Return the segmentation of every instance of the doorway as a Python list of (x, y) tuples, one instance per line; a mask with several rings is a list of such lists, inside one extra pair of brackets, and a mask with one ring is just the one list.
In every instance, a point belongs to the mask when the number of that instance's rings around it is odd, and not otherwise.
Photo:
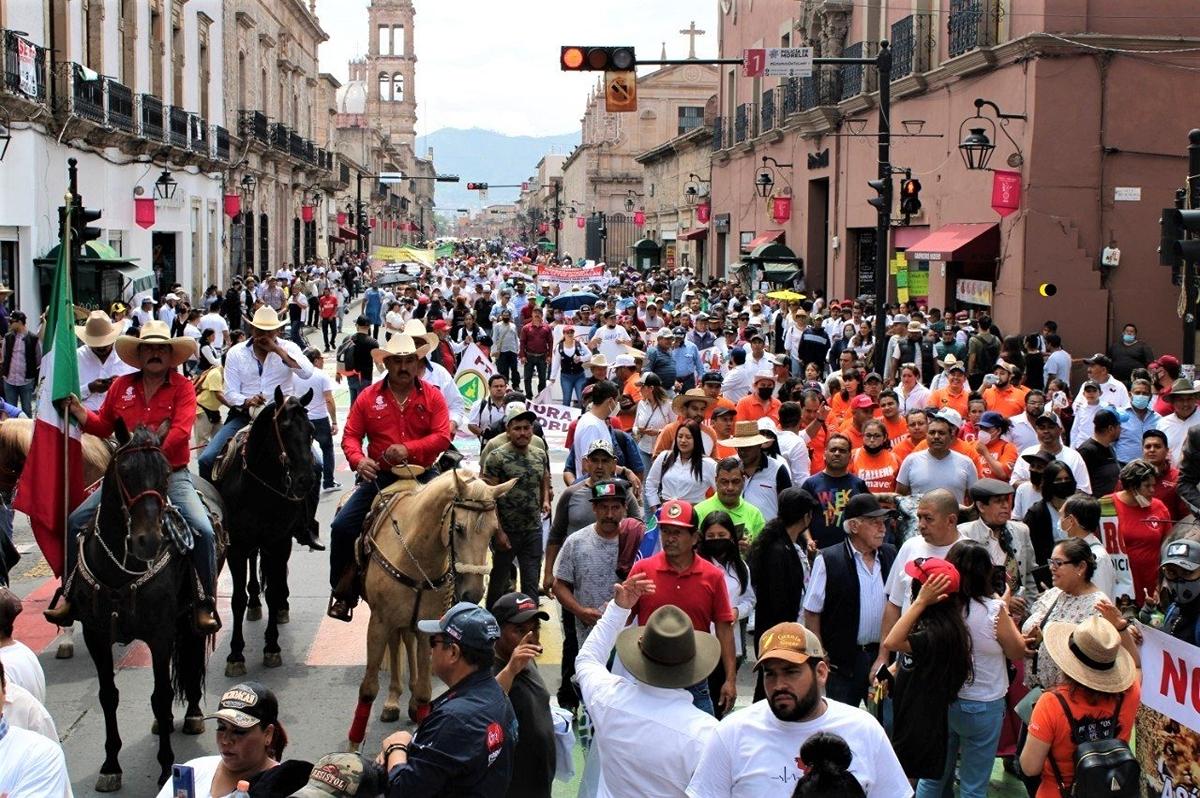
[(829, 295), (828, 275), (829, 225), (829, 178), (822, 178), (809, 181), (808, 192), (806, 241), (805, 245), (806, 263), (806, 287), (810, 289), (822, 288)]
[(153, 232), (152, 237), (152, 263), (156, 283), (155, 296), (157, 300), (177, 282), (177, 242), (178, 234), (166, 232)]

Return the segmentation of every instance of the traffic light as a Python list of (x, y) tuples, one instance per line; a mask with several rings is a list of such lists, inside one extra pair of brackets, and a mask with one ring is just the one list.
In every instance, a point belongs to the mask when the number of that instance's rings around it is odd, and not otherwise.
[(891, 177), (868, 181), (868, 185), (876, 192), (877, 196), (868, 199), (868, 203), (879, 210), (890, 214), (891, 204)]
[(102, 230), (98, 227), (92, 226), (88, 223), (98, 221), (103, 213), (99, 210), (83, 208), (81, 196), (75, 195), (71, 215), (72, 241), (75, 251), (82, 255), (87, 254), (83, 251), (89, 241), (98, 240), (102, 234)]
[(1159, 251), (1161, 265), (1174, 265), (1180, 260), (1195, 262), (1200, 261), (1200, 238), (1186, 236), (1200, 234), (1200, 209), (1185, 210), (1173, 208), (1163, 209), (1160, 220), (1161, 232)]
[(484, 182), (467, 182), (467, 190), (473, 190), (484, 191), (488, 190), (488, 183)]
[(921, 210), (921, 203), (920, 198), (921, 184), (919, 180), (907, 176), (901, 183), (900, 198), (900, 212), (906, 216), (919, 214)]
[(633, 70), (636, 65), (635, 49), (629, 46), (606, 47), (562, 46), (560, 57), (560, 66), (562, 71), (624, 71)]

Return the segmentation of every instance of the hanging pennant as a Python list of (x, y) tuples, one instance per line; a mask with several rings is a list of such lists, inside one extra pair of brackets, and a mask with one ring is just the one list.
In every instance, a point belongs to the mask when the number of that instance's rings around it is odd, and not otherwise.
[(235, 193), (224, 195), (224, 211), (228, 217), (236, 217), (240, 212), (240, 196)]
[(134, 199), (135, 205), (135, 223), (144, 229), (148, 229), (154, 225), (156, 220), (156, 211), (155, 200), (152, 198), (139, 197)]
[(644, 226), (645, 222), (645, 213), (641, 210), (634, 212), (633, 219), (635, 226), (640, 227)]
[(314, 205), (303, 205), (301, 209), (302, 213), (301, 216), (303, 222), (308, 223), (313, 221), (314, 217)]
[(780, 223), (790, 220), (792, 199), (790, 196), (775, 196), (772, 200), (772, 217), (775, 222)]
[(701, 224), (707, 224), (710, 218), (710, 206), (708, 202), (702, 202), (696, 206), (696, 219)]

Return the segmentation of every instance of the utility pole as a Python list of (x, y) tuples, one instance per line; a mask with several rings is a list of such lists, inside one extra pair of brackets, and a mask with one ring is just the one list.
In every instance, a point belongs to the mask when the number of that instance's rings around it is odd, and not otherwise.
[(876, 295), (874, 329), (875, 346), (874, 359), (874, 371), (882, 376), (885, 372), (887, 347), (887, 331), (885, 307), (888, 293), (888, 262), (890, 222), (893, 194), (892, 168), (890, 156), (890, 74), (892, 62), (892, 54), (887, 41), (881, 41), (875, 60), (878, 80), (879, 100), (878, 143), (878, 178), (883, 181), (882, 204), (877, 208), (876, 251), (874, 263), (874, 283)]
[(357, 181), (356, 217), (358, 238), (356, 251), (360, 254), (364, 252), (364, 210), (362, 202), (362, 186), (363, 174), (360, 169), (357, 173)]
[[(1196, 316), (1197, 294), (1196, 260), (1189, 256), (1184, 256), (1183, 282), (1185, 297), (1185, 306), (1183, 316), (1183, 343), (1181, 351), (1183, 363), (1191, 366), (1195, 364), (1196, 348)], [(1192, 129), (1188, 135), (1188, 208), (1193, 209), (1200, 209), (1200, 129)]]
[(559, 240), (559, 232), (561, 223), (560, 218), (560, 184), (554, 181), (554, 233), (555, 255), (556, 260), (560, 259)]

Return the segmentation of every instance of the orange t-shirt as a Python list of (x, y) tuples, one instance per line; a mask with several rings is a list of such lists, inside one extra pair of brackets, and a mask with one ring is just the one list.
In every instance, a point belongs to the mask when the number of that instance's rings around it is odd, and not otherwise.
[(950, 388), (946, 387), (932, 392), (927, 401), (927, 406), (940, 409), (947, 407), (953, 408), (965, 419), (968, 415), (968, 391), (964, 390), (955, 395), (950, 392)]
[(893, 450), (903, 442), (907, 441), (909, 437), (908, 427), (906, 419), (902, 416), (897, 416), (895, 421), (891, 421), (887, 418), (882, 416), (880, 418), (884, 426), (888, 436), (890, 445)]
[(850, 439), (852, 450), (863, 447), (863, 433), (855, 426), (853, 418), (847, 418), (838, 431)]
[(622, 393), (630, 398), (633, 404), (633, 409), (627, 413), (621, 412), (611, 420), (613, 427), (628, 432), (632, 430), (636, 417), (636, 407), (641, 399), (641, 392), (639, 384), (640, 375), (634, 372), (626, 381), (623, 387)]
[(710, 422), (713, 414), (716, 409), (722, 407), (726, 407), (736, 411), (737, 407), (735, 403), (722, 395), (718, 397), (715, 403), (709, 407), (705, 415), (704, 419), (706, 422)]
[(824, 470), (824, 452), (828, 435), (828, 427), (822, 426), (809, 442), (808, 446), (810, 455), (810, 474), (816, 474)]
[(1010, 385), (1002, 390), (995, 386), (991, 386), (984, 390), (982, 394), (987, 408), (1000, 413), (1007, 418), (1015, 416), (1025, 412), (1025, 396), (1029, 390)]
[(1006, 482), (1011, 476), (1013, 467), (1018, 457), (1019, 453), (1014, 445), (1002, 439), (997, 439), (988, 443), (987, 448), (993, 457), (1008, 469), (1008, 473), (1001, 475), (995, 474), (986, 459), (976, 451), (971, 451), (971, 456), (976, 465), (978, 475), (980, 479), (989, 478), (996, 478)]
[(856, 448), (852, 452), (848, 470), (863, 479), (871, 493), (891, 493), (895, 491), (897, 475), (900, 469), (900, 461), (892, 451), (884, 449), (875, 455), (871, 455), (863, 448)]
[(850, 416), (850, 401), (854, 398), (843, 399), (840, 391), (833, 394), (829, 401), (830, 412), (826, 420), (826, 425), (839, 430), (841, 426)]
[[(891, 451), (902, 464), (904, 459), (914, 451), (916, 446), (910, 437), (906, 437), (900, 444), (893, 446)], [(920, 442), (923, 446), (924, 441)]]
[[(1069, 723), (1058, 700), (1051, 692), (1056, 692), (1064, 697), (1073, 717), (1078, 720), (1088, 717), (1111, 718), (1116, 708), (1117, 695), (1107, 698), (1094, 705), (1085, 702), (1082, 696), (1062, 684), (1045, 693), (1038, 699), (1031, 716), (1028, 731), (1029, 735), (1051, 745), (1044, 767), (1036, 798), (1059, 798), (1061, 794), (1050, 761), (1052, 756), (1062, 775), (1065, 786), (1071, 788), (1074, 778), (1074, 755), (1076, 746), (1072, 741)], [(1117, 738), (1129, 742), (1140, 700), (1140, 683), (1136, 680), (1125, 693), (1121, 705)]]
[(764, 408), (757, 396), (751, 394), (739, 400), (736, 406), (737, 421), (756, 421), (763, 417), (770, 417), (778, 426), (779, 422), (778, 416), (781, 403), (778, 399), (772, 398), (768, 408)]

